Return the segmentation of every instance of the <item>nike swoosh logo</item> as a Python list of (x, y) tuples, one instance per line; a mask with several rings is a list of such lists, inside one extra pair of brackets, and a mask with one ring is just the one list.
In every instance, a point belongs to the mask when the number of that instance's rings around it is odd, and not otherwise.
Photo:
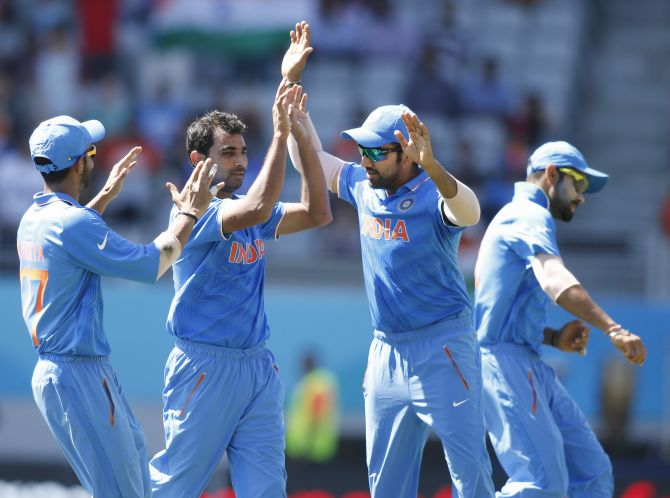
[(453, 401), (452, 404), (453, 407), (457, 407), (460, 406), (470, 400), (467, 398), (459, 402)]
[(105, 235), (104, 239), (102, 242), (97, 244), (98, 249), (102, 251), (106, 246), (108, 238), (108, 233), (109, 233), (108, 231)]

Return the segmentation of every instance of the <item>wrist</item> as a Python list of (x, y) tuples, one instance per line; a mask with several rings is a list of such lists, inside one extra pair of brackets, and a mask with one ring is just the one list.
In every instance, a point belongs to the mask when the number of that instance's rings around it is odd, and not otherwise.
[(550, 342), (551, 346), (558, 348), (560, 334), (560, 330), (553, 330), (551, 331), (551, 335)]
[(630, 334), (620, 325), (618, 324), (613, 324), (607, 328), (606, 335), (612, 340), (616, 338), (616, 337), (620, 335), (624, 335), (625, 336)]
[(294, 78), (296, 79), (292, 79), (287, 76), (284, 77), (289, 86), (299, 85), (302, 83), (300, 75), (294, 75)]
[(177, 214), (185, 217), (191, 220), (196, 224), (199, 220), (199, 216), (193, 212), (192, 211), (184, 210), (180, 210)]

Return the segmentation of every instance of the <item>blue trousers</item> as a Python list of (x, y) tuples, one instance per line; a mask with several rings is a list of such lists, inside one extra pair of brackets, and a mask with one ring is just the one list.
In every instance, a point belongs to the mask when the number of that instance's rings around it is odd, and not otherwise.
[(286, 478), (284, 457), (285, 439), (283, 412), (283, 388), (272, 353), (262, 346), (246, 350), (229, 349), (178, 340), (168, 359), (165, 371), (164, 406), (163, 415), (166, 440), (166, 448), (155, 456), (150, 463), (154, 497), (194, 498), (201, 496), (225, 452), (228, 456), (233, 487), (238, 498), (284, 498)]
[(499, 460), (508, 475), (509, 479), (497, 496), (507, 498), (612, 498), (614, 490), (611, 464), (580, 409), (557, 378), (553, 369), (542, 360), (537, 353), (523, 346), (511, 344), (482, 347), (485, 416), (490, 438)]
[(480, 351), (469, 318), (446, 321), (419, 330), (398, 334), (390, 334), (376, 331), (370, 348), (368, 366), (364, 379), (367, 459), (370, 491), (373, 498), (416, 498), (422, 453), (429, 430), (433, 429), (441, 440), (456, 496), (463, 498), (485, 498), (495, 496), (491, 475), (491, 467), (485, 444), (485, 432), (482, 403), (482, 385)]
[(96, 498), (130, 498), (151, 496), (151, 488), (144, 435), (127, 402), (113, 370), (106, 357), (81, 357), (45, 354), (40, 357), (34, 370), (32, 381), (33, 395), (39, 409), (62, 450), (84, 488)]

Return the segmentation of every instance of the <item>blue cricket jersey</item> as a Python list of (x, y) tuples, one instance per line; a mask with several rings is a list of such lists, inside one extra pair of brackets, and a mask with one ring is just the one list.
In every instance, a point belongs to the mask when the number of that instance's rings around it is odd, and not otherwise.
[(444, 220), (441, 211), (442, 198), (434, 183), (425, 171), (401, 187), (392, 195), (388, 196), (386, 190), (371, 187), (364, 168), (354, 163), (347, 163), (341, 168), (339, 180), (339, 196), (358, 210), (364, 279), (374, 328), (386, 332), (404, 332), (424, 327), (447, 319), (470, 315), (470, 303), (463, 278), (457, 267), (456, 255), (463, 228), (449, 225)]
[(548, 209), (549, 200), (543, 190), (528, 182), (517, 182), (515, 186), (515, 194), (512, 201), (503, 207), (491, 222), (482, 241), (475, 270), (475, 293), (474, 322), (480, 344), (484, 345), (504, 342), (525, 345), (539, 352), (543, 340), (546, 317), (546, 307), (549, 299), (540, 286), (531, 267), (533, 258), (538, 254), (560, 255), (555, 237), (555, 222)]
[(154, 244), (142, 245), (132, 243), (111, 230), (96, 211), (83, 206), (65, 193), (39, 193), (34, 196), (34, 202), (21, 219), (17, 235), (17, 248), (20, 261), (20, 279), (23, 315), (38, 353), (95, 356), (110, 354), (110, 348), (103, 329), (102, 316), (103, 307), (100, 280), (101, 275), (154, 283), (157, 277), (160, 254)]
[[(265, 250), (264, 240), (277, 238), (277, 228), (286, 210), (282, 203), (276, 203), (272, 216), (267, 222), (228, 234), (222, 234), (221, 225), (222, 215), (227, 206), (240, 197), (234, 195), (234, 199), (222, 199), (214, 198), (205, 214), (197, 223), (189, 240), (178, 259), (172, 266), (175, 295), (172, 301), (167, 322), (167, 329), (169, 333), (179, 338), (195, 342), (235, 349), (249, 349), (262, 343), (270, 336), (264, 305)], [(175, 206), (171, 213), (171, 221), (177, 214), (178, 210)]]

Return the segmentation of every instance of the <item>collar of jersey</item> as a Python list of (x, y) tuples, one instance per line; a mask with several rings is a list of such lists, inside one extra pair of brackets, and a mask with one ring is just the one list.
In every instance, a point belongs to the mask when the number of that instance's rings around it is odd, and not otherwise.
[(386, 189), (372, 189), (381, 200), (390, 197), (401, 195), (407, 191), (414, 191), (419, 188), (419, 186), (429, 179), (429, 177), (425, 171), (421, 170), (419, 174), (414, 178), (405, 184), (398, 188), (398, 190), (392, 195), (388, 197)]
[(527, 182), (516, 182), (515, 187), (514, 200), (528, 200), (537, 204), (546, 209), (549, 207), (549, 199), (544, 191), (534, 184)]
[(33, 198), (35, 203), (39, 206), (43, 206), (56, 201), (62, 201), (74, 206), (81, 206), (75, 199), (68, 195), (60, 192), (50, 193), (38, 192), (40, 193), (35, 194)]

